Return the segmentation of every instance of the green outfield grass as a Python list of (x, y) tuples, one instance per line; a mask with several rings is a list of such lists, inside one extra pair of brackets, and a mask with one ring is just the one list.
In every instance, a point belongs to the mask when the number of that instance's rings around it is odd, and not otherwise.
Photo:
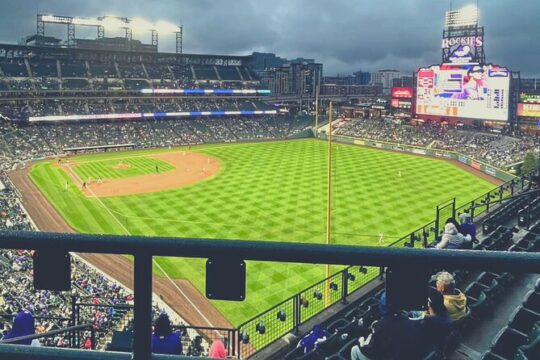
[(156, 167), (160, 174), (169, 171), (176, 169), (167, 162), (145, 156), (134, 157), (123, 159), (109, 159), (78, 161), (72, 168), (79, 178), (85, 181), (89, 179), (94, 179), (101, 178), (102, 180), (124, 178), (156, 173)]
[[(327, 143), (314, 139), (265, 143), (195, 146), (192, 151), (204, 153), (219, 159), (223, 166), (214, 178), (197, 184), (169, 191), (134, 196), (110, 197), (99, 200), (84, 197), (78, 188), (62, 170), (52, 166), (53, 162), (43, 162), (34, 166), (29, 175), (73, 228), (81, 232), (123, 234), (149, 235), (323, 243), (325, 239), (326, 188), (327, 178)], [(348, 145), (335, 145), (333, 224), (333, 244), (377, 245), (379, 232), (383, 233), (387, 244), (435, 218), (435, 205), (455, 197), (461, 205), (490, 190), (493, 185), (445, 161)], [(247, 299), (242, 303), (214, 302), (215, 306), (235, 325), (287, 298), (324, 277), (324, 267), (298, 264), (280, 265), (257, 262), (248, 262)], [(156, 150), (80, 156), (72, 160), (84, 161), (84, 176), (105, 177), (104, 169), (121, 161), (143, 160), (156, 161), (143, 156), (154, 154)], [(204, 293), (204, 259), (158, 258), (158, 262), (170, 276), (189, 279)], [(128, 176), (127, 172), (117, 171), (118, 176)], [(67, 180), (70, 186), (64, 189)]]

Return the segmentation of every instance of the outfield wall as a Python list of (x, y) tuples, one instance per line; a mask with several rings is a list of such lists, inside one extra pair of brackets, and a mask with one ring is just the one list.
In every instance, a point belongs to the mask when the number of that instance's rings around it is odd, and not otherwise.
[[(331, 139), (339, 143), (370, 147), (385, 150), (404, 152), (417, 155), (428, 156), (438, 158), (455, 160), (460, 162), (484, 173), (506, 182), (510, 181), (516, 177), (516, 176), (503, 170), (485, 163), (463, 154), (456, 152), (444, 150), (421, 147), (411, 145), (359, 138), (340, 135), (333, 135)], [(323, 140), (327, 140), (327, 135), (323, 133), (319, 133), (318, 138)]]

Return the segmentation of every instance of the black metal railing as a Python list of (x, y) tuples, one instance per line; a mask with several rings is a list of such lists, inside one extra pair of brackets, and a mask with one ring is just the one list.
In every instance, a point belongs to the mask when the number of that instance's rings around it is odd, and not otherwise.
[[(296, 294), (246, 321), (237, 327), (240, 337), (249, 338), (249, 343), (239, 343), (240, 354), (245, 357), (253, 355), (289, 332), (293, 332), (302, 324), (314, 316), (321, 313), (340, 300), (345, 302), (347, 296), (359, 289), (382, 273), (382, 269), (378, 268), (361, 266), (360, 267), (350, 266), (342, 270)], [(525, 190), (529, 184), (525, 177), (514, 179), (495, 188), (467, 203), (456, 208), (456, 202), (455, 198), (436, 206), (436, 216), (435, 220), (426, 224), (388, 245), (388, 247), (404, 247), (413, 248), (418, 246), (424, 248), (437, 241), (447, 219), (455, 217), (462, 212), (468, 211), (473, 219), (484, 213), (489, 211), (494, 204)], [(285, 317), (277, 318), (278, 311), (284, 313)], [(264, 332), (259, 331), (262, 323), (264, 327)]]
[[(70, 338), (72, 333), (80, 333), (81, 331), (85, 331), (89, 332), (90, 346), (91, 349), (95, 349), (96, 341), (95, 333), (94, 328), (92, 323), (86, 323), (50, 331), (38, 334), (34, 334), (0, 340), (0, 344), (17, 344), (23, 341), (33, 340), (37, 340), (44, 339), (41, 341), (63, 334), (67, 334), (66, 338)], [(68, 344), (65, 345), (70, 348), (71, 343), (68, 339)]]
[[(229, 356), (237, 356), (238, 346), (238, 330), (234, 328), (192, 326), (184, 324), (172, 325), (173, 329), (182, 330), (182, 338), (189, 342), (184, 344), (183, 353), (187, 355), (198, 356), (208, 353), (208, 347), (214, 341), (218, 339), (223, 340), (226, 346)], [(108, 320), (112, 320), (110, 314), (107, 310), (113, 309), (118, 316), (124, 316), (133, 311), (135, 305), (125, 304), (114, 304), (102, 303), (98, 304), (92, 303), (78, 302), (75, 296), (72, 299), (72, 317), (71, 321), (76, 325), (82, 323), (86, 323), (92, 320), (94, 311), (100, 311), (104, 309), (109, 313)], [(110, 328), (99, 328), (94, 323), (94, 329), (97, 334), (110, 332)], [(80, 344), (75, 340), (73, 348), (80, 348)], [(74, 339), (80, 339), (81, 335), (76, 335)], [(205, 342), (199, 341), (203, 338)]]
[(415, 249), (400, 247), (375, 247), (271, 242), (261, 241), (201, 239), (105, 235), (70, 234), (0, 231), (0, 248), (14, 249), (53, 250), (60, 252), (76, 252), (129, 254), (134, 256), (134, 300), (134, 336), (133, 359), (151, 359), (152, 275), (152, 256), (161, 256), (199, 258), (237, 259), (293, 263), (345, 265), (382, 267), (387, 266), (427, 269), (439, 268), (473, 270), (506, 271), (510, 270), (515, 273), (540, 273), (540, 254), (490, 251), (465, 251), (453, 250), (437, 251), (429, 249)]

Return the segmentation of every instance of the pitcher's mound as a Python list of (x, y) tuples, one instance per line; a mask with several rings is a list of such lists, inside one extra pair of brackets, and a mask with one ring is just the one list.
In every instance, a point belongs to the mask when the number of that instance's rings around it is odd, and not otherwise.
[(124, 164), (120, 163), (118, 164), (113, 166), (112, 168), (116, 170), (120, 170), (132, 168), (130, 167), (132, 166), (128, 164)]

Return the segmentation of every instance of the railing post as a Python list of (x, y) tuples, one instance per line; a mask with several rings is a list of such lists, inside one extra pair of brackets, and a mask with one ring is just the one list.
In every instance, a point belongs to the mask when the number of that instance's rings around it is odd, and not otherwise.
[(436, 210), (435, 228), (435, 240), (437, 240), (439, 236), (439, 205), (437, 205)]
[[(76, 296), (72, 294), (71, 299), (71, 317), (70, 321), (72, 326), (79, 325), (75, 323), (76, 319)], [(78, 330), (77, 332), (73, 331), (71, 332), (71, 336), (70, 347), (73, 348), (77, 344), (76, 340), (76, 336), (80, 337), (80, 333)]]
[(151, 358), (152, 312), (152, 256), (144, 253), (137, 253), (134, 257), (134, 331), (133, 354), (133, 360), (147, 360)]
[(299, 325), (301, 317), (300, 311), (300, 298), (298, 294), (294, 296), (293, 301), (293, 332), (296, 336), (299, 332)]
[[(76, 317), (75, 315), (76, 321), (76, 325), (79, 325), (81, 321), (80, 320), (80, 304), (76, 304), (75, 307), (76, 305)], [(79, 341), (80, 343), (80, 340)]]
[(474, 199), (471, 203), (470, 213), (471, 217), (471, 221), (475, 222), (474, 221), (474, 214), (475, 212), (476, 202)]
[(90, 337), (91, 343), (91, 349), (94, 350), (96, 349), (96, 343), (95, 330), (93, 324), (91, 327), (91, 339)]
[(384, 267), (381, 266), (379, 269), (379, 279), (382, 280), (384, 279), (384, 275), (385, 271), (384, 272)]
[(348, 287), (348, 268), (346, 268), (341, 272), (342, 276), (342, 298), (341, 300), (343, 304), (346, 304), (347, 303)]
[(530, 226), (531, 218), (531, 199), (532, 195), (530, 194), (526, 197), (528, 198), (527, 213), (526, 229), (529, 230)]

